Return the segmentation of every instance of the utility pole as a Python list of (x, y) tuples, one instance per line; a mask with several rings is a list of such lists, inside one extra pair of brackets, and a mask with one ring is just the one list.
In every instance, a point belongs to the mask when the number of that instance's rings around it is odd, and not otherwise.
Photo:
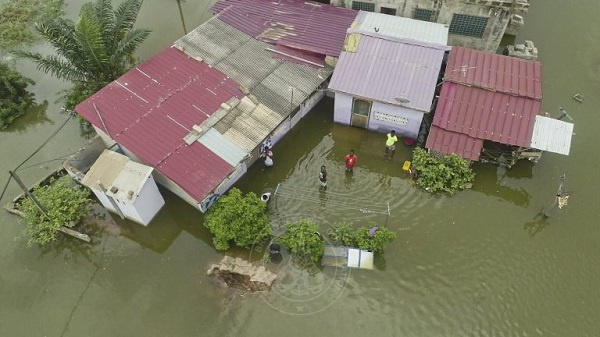
[(9, 174), (14, 178), (17, 183), (21, 188), (24, 192), (34, 203), (46, 218), (48, 218), (47, 212), (46, 210), (26, 187), (15, 172), (9, 170)]
[[(49, 218), (47, 211), (29, 190), (23, 183), (15, 172), (9, 170), (9, 174), (12, 176), (23, 191), (27, 197), (31, 199), (41, 212), (48, 220)], [(63, 233), (74, 237), (86, 242), (92, 242), (89, 236), (71, 229), (64, 226), (61, 226), (58, 230)]]

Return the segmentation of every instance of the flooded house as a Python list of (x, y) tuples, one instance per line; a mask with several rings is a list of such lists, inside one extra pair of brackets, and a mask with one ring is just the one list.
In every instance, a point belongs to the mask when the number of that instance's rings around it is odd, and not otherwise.
[(414, 139), (418, 136), (424, 115), (431, 111), (435, 92), (445, 54), (450, 49), (447, 45), (448, 29), (444, 25), (375, 13), (361, 11), (348, 32), (345, 44), (329, 84), (329, 90), (335, 94), (334, 113), (334, 122), (345, 124), (385, 133), (394, 130), (400, 135)]
[(153, 167), (156, 181), (203, 212), (234, 184), (260, 156), (264, 147), (275, 145), (324, 95), (322, 88), (333, 70), (324, 59), (338, 57), (344, 42), (345, 32), (358, 12), (333, 6), (316, 6), (295, 2), (296, 6), (281, 7), (268, 2), (262, 9), (242, 1), (239, 5), (223, 0), (213, 8), (217, 15), (142, 64), (134, 68), (77, 106), (76, 111), (92, 124), (107, 146), (116, 145), (119, 150), (137, 162)]
[(539, 62), (484, 52), (461, 47), (453, 47), (450, 52), (434, 116), (425, 147), (433, 152), (444, 154), (455, 154), (472, 161), (490, 162), (511, 167), (518, 159), (526, 159), (537, 162), (543, 151), (568, 155), (573, 131), (573, 124), (549, 116), (541, 111), (542, 101), (542, 67)]
[(516, 36), (520, 28), (524, 23), (524, 18), (529, 8), (529, 0), (362, 0), (358, 1), (352, 0), (320, 0), (323, 2), (363, 11), (382, 13), (390, 15), (443, 24), (449, 26), (449, 44), (453, 46), (462, 46), (490, 52), (497, 52), (502, 39), (505, 35)]

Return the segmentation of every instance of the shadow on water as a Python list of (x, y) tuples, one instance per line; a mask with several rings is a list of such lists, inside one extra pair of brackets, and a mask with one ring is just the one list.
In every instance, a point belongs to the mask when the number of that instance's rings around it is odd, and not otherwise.
[(472, 189), (475, 192), (479, 192), (489, 196), (497, 197), (515, 205), (525, 208), (529, 206), (531, 198), (530, 194), (524, 187), (514, 186), (519, 184), (515, 180), (531, 178), (533, 176), (532, 171), (532, 163), (528, 162), (519, 162), (510, 169), (505, 167), (488, 164), (474, 163), (473, 168), (476, 174), (476, 179)]
[(49, 105), (48, 101), (44, 100), (41, 104), (37, 104), (30, 108), (26, 113), (15, 120), (4, 132), (11, 133), (17, 133), (21, 134), (30, 131), (31, 128), (37, 125), (49, 124), (54, 125), (54, 121), (47, 117), (47, 109)]

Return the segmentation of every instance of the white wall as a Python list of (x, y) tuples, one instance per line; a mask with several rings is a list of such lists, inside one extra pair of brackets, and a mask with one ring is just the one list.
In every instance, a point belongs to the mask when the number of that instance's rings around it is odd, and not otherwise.
[(352, 107), (353, 97), (350, 95), (338, 92), (335, 92), (334, 111), (334, 122), (343, 124), (350, 125)]
[(141, 190), (138, 197), (133, 204), (133, 207), (136, 213), (139, 218), (138, 222), (146, 226), (150, 223), (153, 218), (160, 210), (164, 206), (165, 202), (152, 176), (150, 176)]
[[(383, 133), (387, 133), (391, 130), (395, 130), (397, 134), (415, 139), (417, 138), (423, 117), (423, 113), (415, 110), (400, 106), (392, 105), (375, 101), (372, 105), (368, 128), (371, 130)], [(407, 121), (408, 124), (404, 125), (399, 122), (380, 120), (376, 119), (376, 112), (380, 112), (392, 116), (392, 119), (396, 119), (393, 117), (398, 117), (398, 119)]]

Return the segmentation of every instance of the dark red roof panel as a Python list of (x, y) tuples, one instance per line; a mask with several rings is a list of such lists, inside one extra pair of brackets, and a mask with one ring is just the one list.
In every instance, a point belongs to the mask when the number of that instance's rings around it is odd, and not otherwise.
[(462, 85), (456, 83), (446, 82), (442, 86), (438, 103), (432, 124), (445, 130), (465, 134), (474, 138), (494, 141), (499, 143), (520, 146), (530, 146), (535, 117), (541, 110), (541, 101), (520, 97)]
[(193, 125), (200, 124), (219, 108), (221, 104), (234, 97), (240, 98), (244, 96), (239, 88), (239, 84), (205, 63), (194, 60), (175, 48), (168, 48), (143, 64), (133, 69), (92, 96), (76, 107), (76, 111), (96, 127), (107, 132), (109, 136), (134, 154), (143, 162), (153, 167), (176, 183), (196, 200), (201, 201), (234, 170), (232, 166), (201, 144), (196, 142), (189, 146), (182, 140), (190, 131)]
[(496, 92), (500, 92), (512, 95), (540, 100), (542, 99), (542, 76), (541, 63), (536, 61), (528, 60), (480, 51), (462, 47), (453, 47), (449, 54), (445, 76), (445, 80), (490, 90)]
[(220, 13), (219, 19), (239, 30), (262, 41), (300, 50), (308, 51), (322, 55), (339, 56), (345, 40), (346, 31), (350, 26), (359, 12), (350, 9), (304, 0), (220, 0), (210, 9), (214, 13)]
[(426, 143), (426, 148), (445, 155), (450, 154), (455, 154), (463, 158), (476, 161), (478, 160), (483, 146), (483, 140), (471, 137), (467, 135), (445, 130), (434, 125), (432, 125)]

